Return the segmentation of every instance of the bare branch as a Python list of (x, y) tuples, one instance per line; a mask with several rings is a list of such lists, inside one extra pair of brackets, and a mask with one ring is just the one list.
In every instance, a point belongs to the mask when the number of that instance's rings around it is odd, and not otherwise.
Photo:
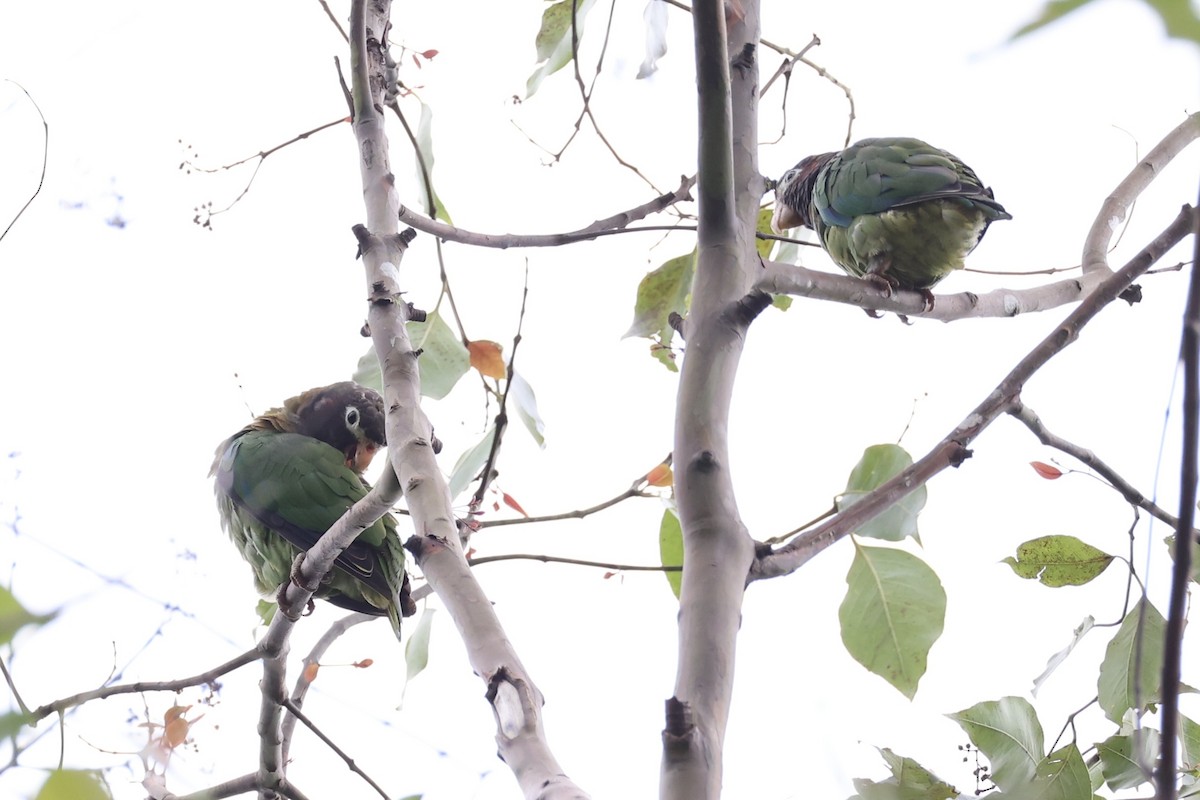
[(1176, 241), (1195, 224), (1196, 210), (1186, 207), (1162, 234), (1118, 272), (1104, 281), (1005, 377), (997, 387), (953, 430), (925, 456), (831, 520), (803, 534), (779, 550), (760, 553), (749, 575), (750, 581), (789, 574), (827, 547), (873, 518), (947, 467), (960, 465), (971, 453), (966, 447), (1001, 414), (1009, 412), (1029, 377), (1075, 340), (1081, 329), (1150, 266), (1164, 241)]
[(206, 671), (190, 677), (166, 681), (150, 681), (101, 687), (57, 700), (39, 707), (30, 712), (30, 716), (35, 722), (53, 713), (61, 713), (69, 709), (95, 699), (101, 699), (118, 695), (157, 691), (177, 691), (190, 687), (211, 684), (219, 677), (261, 658), (262, 654), (261, 647), (247, 651), (223, 664)]
[[(549, 247), (594, 239), (601, 235), (623, 229), (632, 222), (662, 211), (674, 204), (691, 199), (690, 190), (696, 180), (685, 176), (676, 190), (662, 195), (647, 203), (594, 222), (576, 231), (551, 234), (493, 234), (472, 232), (437, 221), (416, 213), (407, 207), (401, 206), (398, 218), (400, 222), (440, 239), (478, 246), (505, 249), (515, 247)], [(651, 228), (657, 231), (664, 228)]]
[(1178, 518), (1164, 510), (1136, 489), (1109, 465), (1089, 450), (1062, 438), (1049, 431), (1036, 413), (1021, 401), (1017, 400), (1007, 412), (1021, 422), (1044, 444), (1059, 450), (1073, 457), (1094, 471), (1118, 491), (1127, 502), (1143, 510), (1174, 528), (1178, 527)]
[(0, 235), (0, 241), (4, 238), (40, 193), (44, 182), (48, 160), (48, 144), (49, 128), (43, 113), (31, 94), (20, 83), (6, 78), (8, 82), (12, 83), (24, 93), (33, 105), (42, 122), (43, 130), (43, 156), (41, 170), (37, 186), (8, 225)]
[(1200, 111), (1188, 117), (1147, 154), (1104, 202), (1085, 239), (1082, 258), (1083, 269), (1085, 276), (1094, 271), (1098, 271), (1106, 275), (1111, 273), (1106, 259), (1112, 237), (1124, 219), (1127, 211), (1142, 192), (1186, 146), (1200, 137)]
[(651, 565), (632, 565), (572, 558), (552, 556), (544, 554), (504, 554), (495, 556), (474, 557), (468, 560), (472, 567), (489, 563), (516, 560), (531, 560), (546, 563), (559, 563), (624, 571), (674, 572), (683, 569), (679, 566)]
[(346, 753), (302, 712), (298, 706), (290, 700), (285, 700), (284, 705), (292, 716), (298, 719), (329, 748), (340, 757), (350, 770), (361, 778), (385, 800), (389, 799), (388, 793), (373, 779), (357, 766), (356, 761)]

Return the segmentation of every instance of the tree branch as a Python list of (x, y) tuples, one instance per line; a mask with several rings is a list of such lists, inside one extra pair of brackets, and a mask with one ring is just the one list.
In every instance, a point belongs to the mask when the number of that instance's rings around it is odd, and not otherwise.
[(748, 577), (750, 581), (790, 574), (827, 547), (879, 514), (947, 467), (960, 465), (971, 453), (966, 447), (1001, 414), (1009, 412), (1029, 377), (1074, 341), (1083, 327), (1154, 263), (1155, 254), (1161, 250), (1163, 241), (1175, 241), (1195, 224), (1196, 210), (1185, 206), (1178, 217), (1149, 245), (1118, 272), (1105, 280), (1004, 378), (998, 386), (953, 430), (925, 456), (837, 516), (800, 536), (778, 550), (760, 553)]
[(401, 205), (398, 218), (399, 222), (441, 239), (477, 246), (504, 249), (515, 247), (550, 247), (589, 240), (626, 228), (630, 223), (662, 211), (674, 204), (691, 199), (690, 190), (696, 178), (683, 177), (678, 188), (641, 205), (594, 222), (576, 231), (548, 234), (494, 234), (474, 232), (439, 222)]
[(488, 697), (496, 720), (498, 750), (527, 797), (560, 800), (588, 797), (566, 777), (550, 750), (542, 728), (541, 695), (530, 680), (490, 604), (466, 564), (446, 483), (432, 452), (432, 428), (420, 405), (419, 376), (414, 352), (405, 329), (408, 306), (400, 301), (398, 262), (412, 235), (397, 235), (399, 207), (388, 157), (388, 142), (383, 124), (384, 58), (390, 3), (385, 0), (356, 0), (352, 4), (351, 29), (353, 92), (356, 110), (354, 128), (358, 143), (368, 227), (356, 226), (369, 290), (368, 324), (383, 373), (389, 463), (404, 495), (416, 533), (406, 544), (463, 636), (472, 668), (488, 684)]

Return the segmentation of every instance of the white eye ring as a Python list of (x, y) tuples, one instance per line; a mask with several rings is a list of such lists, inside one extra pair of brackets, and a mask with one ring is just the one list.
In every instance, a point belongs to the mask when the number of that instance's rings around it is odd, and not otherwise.
[(358, 409), (353, 406), (347, 406), (345, 410), (345, 423), (349, 429), (357, 429), (360, 421), (360, 414)]

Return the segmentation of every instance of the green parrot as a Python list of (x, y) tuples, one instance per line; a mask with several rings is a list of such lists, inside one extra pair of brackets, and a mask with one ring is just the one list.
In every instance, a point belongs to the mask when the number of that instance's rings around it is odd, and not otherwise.
[[(361, 476), (385, 441), (383, 398), (375, 391), (348, 381), (309, 390), (262, 414), (219, 446), (209, 475), (215, 477), (217, 503), (223, 526), (253, 570), (258, 590), (266, 597), (290, 580), (296, 555), (309, 549), (369, 488)], [(387, 513), (340, 554), (315, 595), (348, 610), (387, 616), (398, 638), (403, 617), (415, 613), (395, 517)]]
[(991, 222), (1012, 218), (970, 167), (950, 153), (913, 138), (880, 138), (863, 140), (844, 150), (806, 157), (778, 180), (772, 226), (778, 233), (801, 224), (816, 231), (824, 249), (843, 271), (878, 284), (889, 296), (893, 287), (919, 291), (926, 298), (926, 311), (934, 307), (930, 288), (952, 271), (964, 267), (964, 257), (977, 246)]

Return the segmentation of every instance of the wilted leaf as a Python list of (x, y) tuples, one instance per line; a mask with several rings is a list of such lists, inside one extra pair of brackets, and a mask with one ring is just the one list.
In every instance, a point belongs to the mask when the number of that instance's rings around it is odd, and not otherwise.
[[(544, 79), (571, 62), (573, 55), (573, 42), (582, 38), (585, 18), (595, 0), (561, 0), (547, 7), (543, 14), (541, 26), (536, 36), (535, 43), (539, 65), (527, 82), (527, 99), (535, 93)], [(574, 13), (574, 33), (572, 29), (572, 3), (577, 3)]]
[[(912, 465), (912, 458), (901, 446), (891, 444), (869, 446), (850, 474), (845, 492), (837, 498), (836, 504), (839, 511), (845, 510), (873, 490)], [(898, 541), (908, 536), (917, 537), (917, 518), (927, 499), (927, 488), (923, 484), (854, 532), (858, 535), (892, 541)]]
[(993, 782), (1005, 792), (1027, 785), (1032, 781), (1043, 758), (1044, 748), (1044, 734), (1033, 707), (1024, 698), (1009, 696), (996, 701), (986, 701), (948, 716), (962, 727), (972, 742), (991, 763)]
[(1033, 461), (1029, 463), (1039, 476), (1048, 480), (1054, 480), (1062, 477), (1063, 472), (1058, 468), (1040, 461)]
[(1044, 585), (1049, 587), (1076, 586), (1086, 584), (1104, 572), (1114, 557), (1072, 536), (1064, 535), (1052, 535), (1027, 541), (1018, 546), (1016, 558), (1006, 557), (1003, 561), (1019, 576), (1026, 579), (1037, 579)]
[(917, 557), (897, 549), (857, 545), (854, 560), (846, 577), (847, 593), (839, 609), (842, 639), (849, 653), (868, 670), (882, 677), (911, 699), (926, 669), (929, 650), (942, 633), (946, 606), (946, 595), (936, 573)]
[(498, 380), (504, 380), (507, 376), (507, 367), (503, 358), (501, 345), (495, 342), (486, 340), (470, 341), (467, 346), (469, 354), (470, 365), (483, 375)]
[(1071, 641), (1066, 647), (1053, 655), (1048, 661), (1045, 670), (1034, 680), (1031, 695), (1035, 697), (1043, 684), (1049, 677), (1066, 659), (1086, 633), (1094, 627), (1095, 620), (1093, 616), (1088, 615), (1075, 630)]
[(645, 35), (645, 57), (639, 68), (636, 78), (640, 80), (648, 77), (657, 71), (657, 62), (667, 51), (666, 34), (668, 22), (668, 12), (666, 4), (658, 0), (648, 0), (643, 16)]
[[(681, 525), (678, 518), (673, 510), (667, 508), (663, 515), (660, 526), (660, 549), (661, 565), (666, 566), (682, 566), (684, 557)], [(682, 572), (673, 570), (664, 573), (674, 595), (679, 598), (681, 590), (682, 578)]]
[[(1144, 600), (1140, 600), (1127, 614), (1116, 634), (1109, 644), (1101, 665), (1098, 683), (1099, 704), (1109, 719), (1119, 724), (1127, 710), (1133, 708), (1143, 709), (1160, 700), (1165, 620), (1152, 604)], [(1138, 622), (1144, 611), (1144, 622)]]

